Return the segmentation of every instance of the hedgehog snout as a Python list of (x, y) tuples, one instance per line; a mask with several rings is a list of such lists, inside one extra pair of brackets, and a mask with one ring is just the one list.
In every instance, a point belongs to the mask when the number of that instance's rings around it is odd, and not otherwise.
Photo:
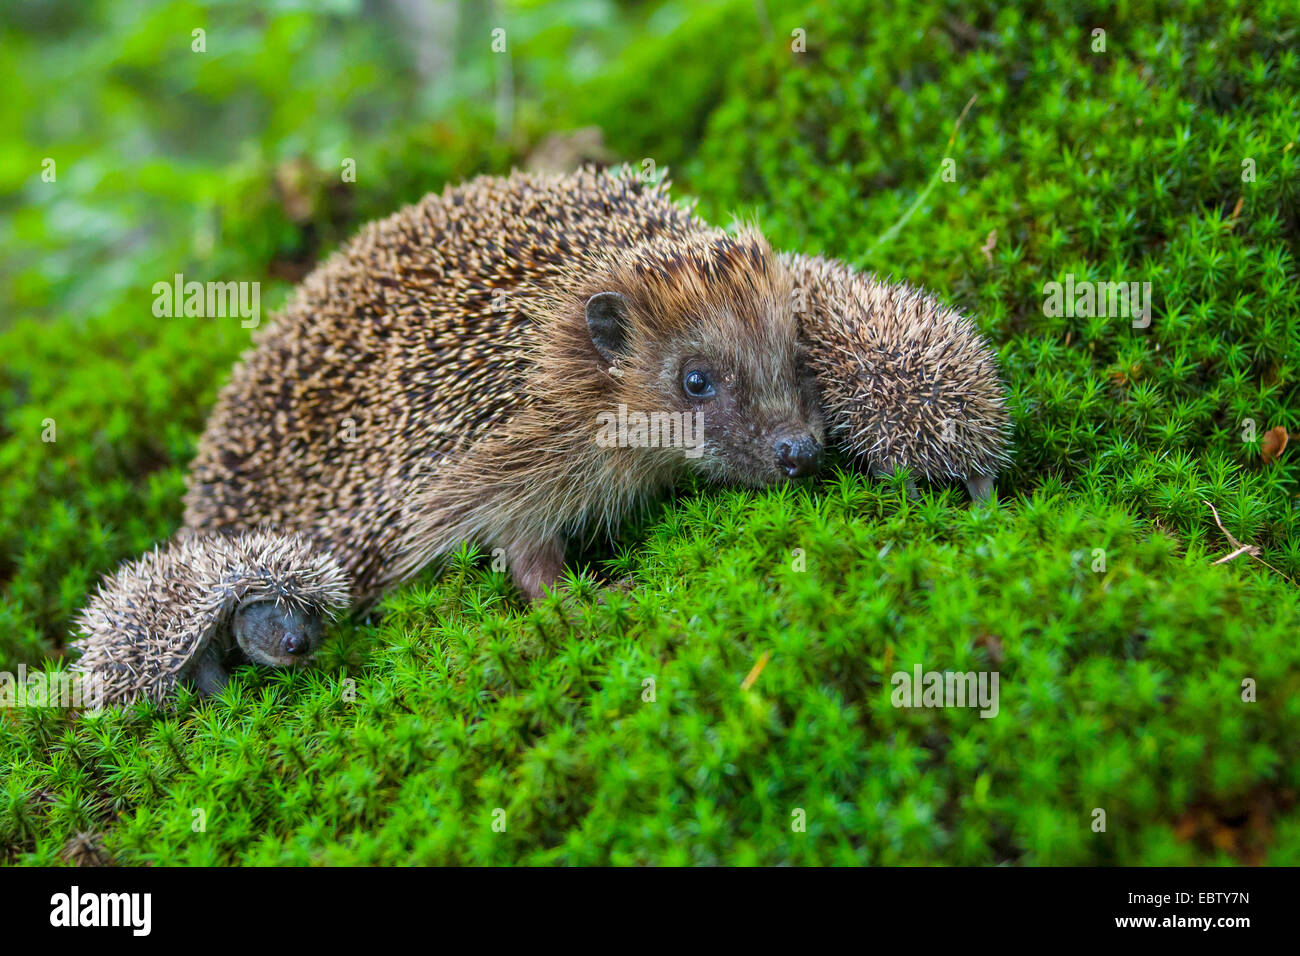
[(813, 435), (796, 433), (780, 436), (775, 443), (775, 454), (778, 468), (791, 478), (805, 477), (816, 472), (820, 467), (823, 449), (821, 444)]
[(236, 641), (249, 659), (257, 663), (273, 666), (288, 666), (300, 663), (312, 654), (319, 640), (322, 624), (321, 614), (316, 610), (279, 606), (274, 600), (249, 602), (237, 610), (233, 623)]
[(307, 636), (300, 632), (290, 632), (285, 634), (281, 642), (281, 647), (284, 653), (291, 656), (300, 656), (308, 652), (311, 647), (311, 642)]

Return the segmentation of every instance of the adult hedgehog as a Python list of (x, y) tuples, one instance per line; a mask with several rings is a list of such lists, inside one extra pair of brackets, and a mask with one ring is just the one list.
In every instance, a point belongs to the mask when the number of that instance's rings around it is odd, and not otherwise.
[(670, 201), (662, 187), (623, 171), (475, 179), (372, 224), (306, 279), (275, 324), (262, 332), (220, 396), (191, 467), (183, 533), (235, 532), (261, 525), (304, 534), (339, 559), (363, 602), (468, 540), (503, 552), (521, 592), (534, 599), (562, 573), (566, 540), (617, 524), (635, 505), (693, 469), (713, 480), (759, 486), (813, 472), (820, 459), (824, 428), (816, 384), (820, 379), (844, 441), (876, 470), (911, 464), (928, 476), (986, 480), (1004, 457), (1006, 418), (992, 354), (971, 326), (926, 299), (892, 327), (871, 281), (834, 262), (774, 255), (762, 237), (749, 229), (729, 236)]

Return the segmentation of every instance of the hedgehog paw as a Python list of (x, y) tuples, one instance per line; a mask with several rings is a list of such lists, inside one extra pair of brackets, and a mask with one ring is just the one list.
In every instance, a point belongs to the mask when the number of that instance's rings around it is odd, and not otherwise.
[(209, 646), (197, 664), (192, 678), (195, 687), (201, 695), (210, 696), (219, 693), (225, 686), (231, 677), (222, 665), (219, 654), (214, 646)]
[(992, 476), (984, 475), (975, 475), (965, 481), (973, 503), (978, 504), (984, 504), (991, 500), (994, 488)]
[(562, 542), (558, 537), (540, 541), (515, 541), (506, 551), (515, 584), (530, 603), (545, 597), (546, 588), (552, 588), (564, 572), (564, 550)]

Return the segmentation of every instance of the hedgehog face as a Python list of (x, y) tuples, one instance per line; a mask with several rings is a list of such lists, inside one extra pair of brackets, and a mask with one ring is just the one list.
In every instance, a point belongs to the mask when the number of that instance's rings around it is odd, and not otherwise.
[(237, 643), (250, 660), (256, 663), (281, 667), (301, 665), (314, 653), (320, 642), (322, 629), (321, 616), (267, 600), (248, 603), (238, 608), (232, 622), (232, 629)]
[[(629, 445), (642, 448), (658, 460), (691, 469), (716, 482), (762, 486), (815, 473), (821, 461), (824, 430), (813, 374), (803, 361), (787, 272), (773, 261), (760, 237), (750, 236), (735, 240), (727, 238), (684, 254), (677, 248), (659, 259), (640, 249), (632, 273), (610, 277), (627, 292), (608, 290), (592, 295), (586, 302), (586, 324), (593, 344), (604, 362), (618, 367), (612, 405), (625, 409)], [(663, 423), (670, 425), (669, 437), (682, 436), (685, 441), (663, 441)], [(649, 442), (636, 441), (636, 428), (645, 428)]]
[(666, 358), (657, 384), (665, 403), (674, 400), (695, 419), (700, 440), (696, 457), (688, 458), (688, 465), (713, 482), (744, 484), (759, 487), (816, 473), (822, 458), (823, 427), (810, 375), (805, 372), (792, 347), (752, 355), (706, 337), (679, 342), (665, 351)]

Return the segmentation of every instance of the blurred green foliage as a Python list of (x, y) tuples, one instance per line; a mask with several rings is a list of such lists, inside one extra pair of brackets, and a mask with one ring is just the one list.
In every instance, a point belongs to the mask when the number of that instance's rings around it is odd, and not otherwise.
[[(108, 853), (126, 862), (818, 862), (1085, 863), (1300, 862), (1300, 722), (1296, 449), (1265, 463), (1258, 439), (1297, 422), (1300, 32), (1289, 2), (1086, 5), (1055, 3), (890, 5), (882, 2), (560, 3), (276, 3), (257, 13), (227, 4), (113, 2), (11, 4), (0, 23), (0, 132), (0, 670), (59, 656), (71, 617), (98, 576), (170, 534), (179, 522), (183, 472), (212, 399), (249, 335), (237, 320), (157, 320), (151, 286), (174, 275), (262, 282), (264, 310), (359, 225), (447, 182), (520, 164), (549, 132), (596, 124), (615, 158), (665, 168), (711, 220), (755, 217), (777, 248), (822, 252), (929, 287), (972, 315), (998, 347), (1014, 405), (1017, 460), (988, 511), (937, 488), (910, 502), (900, 483), (832, 471), (813, 488), (760, 495), (691, 488), (589, 560), (636, 581), (626, 596), (576, 575), (569, 594), (526, 611), (470, 556), (391, 595), (376, 616), (336, 633), (313, 673), (245, 670), (220, 698), (163, 712), (140, 707), (89, 724), (46, 709), (0, 713), (0, 859), (51, 863), (77, 831), (102, 831)], [(890, 674), (919, 663), (929, 670), (1000, 670), (1002, 715), (890, 707)], [(1152, 282), (1152, 325), (1044, 315), (1043, 285), (1065, 277)], [(1227, 530), (1263, 553), (1212, 566), (1231, 547), (1202, 501), (1216, 505)], [(211, 809), (207, 833), (190, 831), (192, 806)], [(490, 52), (494, 27), (507, 29), (508, 57)], [(749, 690), (739, 685), (765, 652), (769, 661)], [(955, 160), (956, 181), (934, 181), (945, 157)], [(1242, 679), (1257, 681), (1258, 703), (1241, 702)], [(805, 550), (808, 572), (790, 572), (791, 549)], [(1095, 807), (1108, 812), (1106, 833), (1090, 830)], [(343, 160), (356, 160), (356, 183), (340, 181)]]

